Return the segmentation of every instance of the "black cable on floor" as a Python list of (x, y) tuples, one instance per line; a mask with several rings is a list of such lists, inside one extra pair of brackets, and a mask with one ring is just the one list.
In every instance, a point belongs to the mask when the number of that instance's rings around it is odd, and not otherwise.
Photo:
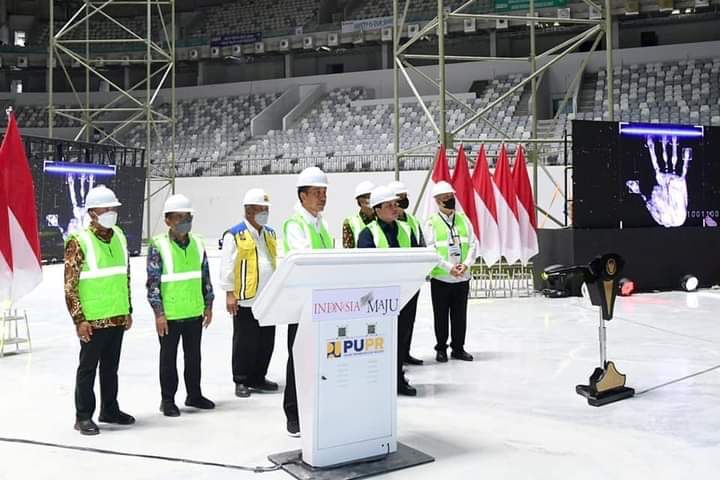
[(0, 437), (0, 442), (40, 446), (85, 452), (104, 454), (128, 457), (184, 463), (188, 464), (206, 466), (216, 467), (261, 473), (270, 472), (279, 470), (285, 465), (295, 463), (295, 461), (268, 467), (260, 466), (253, 467), (196, 460), (184, 458), (125, 452), (88, 447), (84, 447), (32, 440), (16, 438)]

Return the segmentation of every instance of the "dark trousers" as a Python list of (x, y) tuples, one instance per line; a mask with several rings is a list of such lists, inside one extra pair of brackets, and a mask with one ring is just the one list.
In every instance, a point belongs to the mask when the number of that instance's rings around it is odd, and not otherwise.
[(254, 385), (262, 383), (266, 376), (274, 348), (275, 336), (275, 326), (265, 326), (261, 327), (255, 318), (250, 307), (239, 307), (237, 312), (233, 319), (232, 367), (233, 379), (236, 384)]
[(463, 351), (464, 347), (467, 325), (467, 308), (469, 289), (469, 281), (454, 283), (443, 282), (435, 279), (431, 279), (431, 294), (434, 317), (434, 326), (437, 343), (434, 350), (441, 351), (446, 351), (449, 333), (448, 328), (448, 315), (452, 334), (452, 340), (450, 345), (453, 351)]
[(286, 384), (284, 392), (283, 405), (288, 423), (297, 423), (299, 420), (298, 408), (293, 355), (293, 347), (298, 328), (298, 324), (289, 324), (288, 329), (287, 343), (288, 349), (288, 358), (286, 370)]
[(397, 381), (400, 385), (403, 381), (403, 363), (405, 359), (409, 354), (412, 331), (416, 313), (419, 291), (411, 299), (401, 310), (398, 316), (397, 341)]
[(118, 387), (118, 368), (124, 331), (124, 327), (111, 327), (94, 330), (90, 342), (82, 342), (79, 357), (79, 364), (76, 376), (75, 396), (76, 416), (77, 420), (87, 420), (92, 418), (96, 407), (96, 401), (94, 391), (95, 375), (99, 365), (99, 375), (101, 403), (101, 415), (116, 416), (120, 409), (117, 401)]
[(178, 388), (178, 377), (176, 361), (179, 342), (181, 337), (184, 357), (184, 379), (188, 399), (196, 399), (202, 396), (200, 387), (201, 375), (201, 355), (202, 317), (183, 320), (167, 320), (168, 332), (164, 337), (159, 337), (160, 345), (160, 356), (159, 371), (162, 402), (174, 402), (174, 398)]
[[(406, 323), (406, 330), (403, 336), (398, 334), (398, 350), (402, 355), (401, 359), (403, 360), (409, 356), (410, 356), (410, 350), (415, 321), (416, 319), (417, 305), (420, 291), (418, 291), (410, 300), (401, 311), (400, 315), (406, 315), (407, 319), (403, 321)], [(399, 320), (399, 331), (401, 325)]]

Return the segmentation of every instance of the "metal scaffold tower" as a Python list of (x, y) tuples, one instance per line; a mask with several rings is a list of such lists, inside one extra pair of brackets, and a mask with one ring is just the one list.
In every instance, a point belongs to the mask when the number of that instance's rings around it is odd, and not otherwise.
[[(542, 77), (551, 67), (587, 42), (592, 42), (592, 46), (586, 54), (555, 115), (555, 121), (565, 110), (565, 106), (580, 86), (582, 75), (592, 54), (596, 50), (604, 35), (606, 42), (606, 54), (608, 97), (608, 119), (613, 119), (613, 75), (611, 1), (605, 0), (603, 7), (594, 0), (582, 0), (594, 10), (602, 12), (602, 17), (596, 19), (564, 18), (537, 16), (535, 8), (535, 0), (528, 0), (528, 16), (491, 13), (467, 13), (478, 0), (469, 0), (454, 9), (445, 8), (443, 0), (437, 0), (437, 15), (410, 38), (400, 41), (406, 26), (406, 19), (412, 0), (393, 0), (394, 123), (395, 127), (394, 149), (397, 178), (401, 158), (439, 144), (451, 149), (460, 144), (516, 143), (529, 144), (529, 155), (533, 171), (533, 187), (536, 194), (536, 211), (559, 225), (564, 223), (551, 215), (548, 208), (541, 206), (538, 197), (538, 174), (543, 171), (565, 199), (568, 193), (557, 184), (539, 158), (538, 146), (544, 144), (564, 144), (565, 138), (538, 138), (538, 113), (537, 91)], [(529, 57), (470, 56), (448, 55), (445, 49), (447, 22), (454, 19), (473, 19), (477, 22), (490, 22), (487, 27), (494, 28), (497, 20), (507, 21), (509, 25), (526, 25), (529, 32)], [(529, 74), (515, 83), (509, 90), (476, 110), (446, 88), (446, 61), (487, 62), (529, 62)], [(401, 80), (405, 81), (424, 113), (437, 137), (435, 142), (401, 149), (400, 100)], [(488, 115), (501, 108), (503, 101), (523, 90), (529, 84), (531, 89), (529, 112), (531, 119), (531, 138), (515, 138), (501, 126), (488, 119)], [(580, 33), (542, 52), (536, 50), (536, 24), (585, 26)], [(427, 82), (438, 90), (438, 116), (434, 116), (419, 92), (415, 79)], [(453, 101), (469, 114), (469, 118), (449, 131), (446, 115), (448, 101)], [(410, 50), (419, 40), (435, 32), (437, 39), (437, 54), (413, 54)], [(467, 127), (479, 121), (485, 123), (498, 135), (494, 138), (474, 138), (463, 134)], [(416, 60), (437, 62), (437, 78), (432, 78), (412, 63)], [(420, 197), (424, 192), (434, 168), (434, 162), (424, 182)]]
[[(175, 0), (106, 0), (102, 1), (78, 0), (72, 3), (66, 18), (56, 23), (56, 10), (65, 11), (67, 4), (51, 0), (49, 17), (48, 100), (49, 137), (53, 137), (53, 130), (59, 117), (81, 126), (74, 139), (89, 142), (124, 145), (130, 130), (142, 129), (140, 148), (145, 148), (146, 182), (146, 236), (151, 236), (150, 200), (158, 193), (168, 188), (174, 191), (176, 169), (175, 160), (175, 120), (176, 116), (175, 77), (176, 45)], [(60, 70), (73, 95), (75, 106), (56, 106), (55, 69)], [(125, 66), (125, 82), (116, 81), (106, 69), (110, 66)], [(130, 71), (142, 74), (134, 83), (129, 82)], [(98, 93), (100, 83), (105, 86), (106, 93), (100, 97)]]

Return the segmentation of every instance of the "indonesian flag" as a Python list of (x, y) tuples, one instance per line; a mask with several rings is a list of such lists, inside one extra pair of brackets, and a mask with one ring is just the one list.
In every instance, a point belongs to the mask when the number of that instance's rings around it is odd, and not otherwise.
[[(11, 266), (12, 258), (12, 253), (10, 241), (9, 224), (8, 207), (5, 189), (4, 173), (0, 169), (0, 308), (4, 302), (10, 298), (10, 292), (12, 276), (12, 270)], [(0, 331), (0, 335), (4, 334)]]
[(475, 197), (476, 210), (478, 219), (479, 233), (478, 238), (480, 255), (488, 266), (494, 265), (501, 258), (501, 246), (496, 203), (494, 182), (489, 170), (483, 144), (477, 157), (472, 179)]
[(537, 233), (537, 227), (535, 211), (535, 204), (530, 182), (524, 157), (524, 151), (522, 146), (518, 144), (512, 175), (517, 197), (517, 204), (520, 232), (522, 251), (521, 260), (523, 264), (528, 263), (529, 259), (539, 252)]
[(441, 144), (437, 154), (433, 172), (430, 180), (427, 185), (418, 211), (421, 221), (425, 221), (437, 211), (436, 203), (432, 195), (433, 186), (440, 181), (445, 181), (451, 184), (451, 180), (445, 147)]
[(15, 302), (33, 290), (42, 281), (41, 260), (33, 181), (22, 141), (14, 116), (11, 112), (4, 139), (0, 148), (0, 211), (0, 265), (0, 277), (5, 287), (0, 289), (0, 301)]
[(504, 143), (500, 151), (494, 175), (495, 185), (495, 195), (501, 244), (501, 251), (502, 255), (509, 264), (517, 262), (522, 257), (522, 251), (517, 204), (517, 196), (515, 190), (506, 150)]
[(473, 185), (463, 146), (461, 143), (457, 156), (455, 168), (453, 172), (451, 184), (455, 191), (455, 196), (461, 210), (468, 218), (472, 224), (476, 237), (479, 237), (479, 229)]

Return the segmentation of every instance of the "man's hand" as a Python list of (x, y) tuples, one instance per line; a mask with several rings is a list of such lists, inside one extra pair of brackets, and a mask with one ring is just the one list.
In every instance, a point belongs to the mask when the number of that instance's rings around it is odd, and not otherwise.
[(227, 291), (226, 294), (226, 310), (230, 315), (235, 316), (238, 309), (237, 300), (233, 291)]
[(129, 330), (132, 327), (133, 321), (131, 313), (126, 316), (126, 323), (125, 330)]
[(450, 274), (455, 277), (458, 278), (462, 277), (464, 273), (467, 268), (464, 264), (455, 264), (450, 271)]
[(212, 321), (212, 309), (208, 308), (204, 311), (203, 320), (203, 325), (206, 329), (209, 326)]
[(168, 334), (168, 327), (167, 320), (164, 314), (163, 314), (156, 317), (156, 329), (159, 337), (162, 337)]
[(76, 330), (77, 334), (81, 341), (85, 343), (89, 343), (91, 338), (93, 334), (91, 324), (87, 321), (83, 321), (76, 326)]

